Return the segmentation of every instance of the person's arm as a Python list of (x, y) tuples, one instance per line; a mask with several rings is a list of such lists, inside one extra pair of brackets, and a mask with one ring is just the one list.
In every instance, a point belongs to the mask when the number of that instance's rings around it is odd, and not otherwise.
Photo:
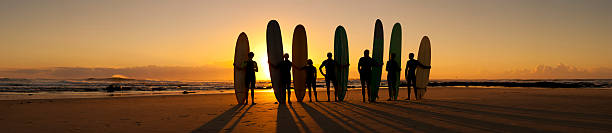
[[(314, 76), (315, 80), (316, 80), (317, 76), (316, 66), (315, 68), (314, 66), (312, 67), (316, 70), (312, 72), (314, 72)], [(316, 82), (316, 81), (315, 81), (315, 82)]]
[(408, 68), (409, 65), (407, 61), (405, 71), (405, 75), (406, 79), (408, 79), (407, 76), (408, 78), (408, 74), (409, 66)]
[(326, 62), (324, 62), (320, 65), (319, 69), (322, 75), (325, 76), (327, 75), (323, 72), (322, 68), (325, 66)]
[(420, 67), (422, 67), (426, 69), (430, 69), (432, 67), (430, 66), (423, 65), (420, 61), (417, 61)]
[(387, 65), (385, 69), (387, 71), (389, 71), (390, 66), (389, 65), (391, 64), (387, 63)]
[(258, 67), (256, 62), (254, 62), (254, 71), (257, 72), (258, 72)]
[(361, 59), (360, 59), (358, 63), (358, 71), (361, 72), (362, 71), (362, 67), (364, 63), (363, 63)]

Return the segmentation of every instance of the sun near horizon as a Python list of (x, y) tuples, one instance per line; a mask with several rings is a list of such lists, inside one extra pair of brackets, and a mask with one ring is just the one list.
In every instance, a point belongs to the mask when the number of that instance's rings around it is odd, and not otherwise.
[(291, 45), (293, 30), (298, 23), (304, 25), (307, 33), (309, 58), (313, 59), (316, 68), (326, 58), (325, 53), (333, 51), (333, 34), (335, 27), (341, 25), (346, 28), (348, 36), (351, 78), (358, 78), (357, 62), (363, 51), (372, 48), (374, 23), (377, 18), (383, 21), (385, 55), (383, 60), (387, 61), (392, 24), (399, 22), (402, 26), (402, 64), (406, 63), (408, 53), (417, 53), (420, 37), (429, 36), (432, 44), (431, 79), (480, 79), (585, 78), (612, 78), (612, 51), (610, 14), (609, 1), (482, 1), (474, 0), (458, 1), (380, 1), (373, 4), (367, 1), (351, 1), (349, 6), (344, 6), (346, 1), (247, 1), (236, 2), (216, 1), (192, 1), (188, 2), (168, 1), (144, 4), (131, 2), (107, 1), (74, 1), (66, 3), (51, 0), (34, 2), (18, 1), (0, 1), (1, 14), (0, 30), (0, 77), (15, 78), (43, 78), (66, 79), (98, 77), (109, 77), (116, 75), (142, 79), (181, 80), (231, 80), (234, 49), (238, 34), (244, 32), (248, 35), (251, 46), (260, 67), (257, 77), (263, 80), (269, 79), (265, 35), (267, 21), (276, 20), (280, 23), (285, 53), (291, 54)]

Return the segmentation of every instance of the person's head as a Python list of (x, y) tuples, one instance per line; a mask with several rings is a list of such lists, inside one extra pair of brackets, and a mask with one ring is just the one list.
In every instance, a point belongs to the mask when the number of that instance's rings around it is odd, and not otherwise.
[(313, 65), (313, 61), (310, 59), (309, 59), (306, 61), (308, 65), (312, 66)]
[(409, 53), (409, 59), (413, 59), (414, 57), (414, 53)]
[(288, 60), (289, 56), (288, 52), (287, 54), (286, 52), (283, 56), (284, 59), (287, 60)]
[(369, 50), (366, 49), (364, 52), (364, 57), (368, 57), (369, 55)]
[(249, 52), (248, 55), (248, 56), (251, 60), (254, 56), (254, 53), (253, 52)]
[(333, 53), (329, 52), (328, 51), (327, 56), (330, 60), (332, 58), (332, 54)]
[(392, 59), (394, 59), (396, 55), (395, 53), (392, 53), (390, 57)]

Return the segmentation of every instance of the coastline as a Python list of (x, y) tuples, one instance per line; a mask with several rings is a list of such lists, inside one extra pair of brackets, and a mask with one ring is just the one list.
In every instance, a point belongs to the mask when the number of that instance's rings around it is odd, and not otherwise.
[[(273, 92), (256, 92), (256, 105), (237, 105), (233, 94), (172, 95), (164, 96), (100, 98), (18, 100), (1, 100), (0, 105), (5, 108), (0, 109), (0, 127), (9, 132), (273, 132), (277, 131), (284, 132), (503, 132), (606, 132), (612, 130), (612, 106), (612, 90), (604, 89), (540, 89), (518, 88), (462, 88), (434, 87), (429, 90), (425, 100), (417, 101), (386, 101), (386, 89), (381, 89), (379, 103), (361, 103), (361, 90), (352, 90), (347, 93), (348, 98), (346, 102), (311, 102), (297, 103), (293, 97), (293, 104), (287, 105), (274, 104)], [(402, 89), (399, 94), (401, 99), (406, 98), (406, 90)], [(325, 93), (319, 92), (319, 100), (326, 99)]]

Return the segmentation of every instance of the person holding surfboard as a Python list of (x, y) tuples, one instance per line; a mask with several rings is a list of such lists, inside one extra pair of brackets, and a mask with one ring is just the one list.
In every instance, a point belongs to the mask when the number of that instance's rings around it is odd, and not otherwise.
[[(283, 56), (284, 60), (278, 65), (273, 65), (275, 64), (269, 63), (271, 68), (272, 67), (275, 68), (280, 68), (281, 72), (282, 82), (281, 88), (281, 92), (283, 95), (283, 97), (287, 96), (287, 102), (290, 103), (291, 103), (290, 99), (291, 93), (290, 89), (291, 85), (291, 68), (293, 67), (293, 63), (292, 62), (288, 60), (289, 56), (286, 52)], [(284, 101), (280, 103), (284, 103), (286, 101)], [(286, 94), (285, 92), (286, 90)]]
[(309, 93), (308, 92), (309, 97), (309, 101), (312, 102), (312, 94), (313, 90), (314, 92), (315, 101), (318, 102), (316, 87), (316, 83), (317, 73), (316, 68), (313, 64), (313, 61), (310, 59), (309, 58), (306, 62), (308, 63), (303, 67), (299, 69), (302, 70), (306, 72), (306, 87)]
[[(335, 86), (337, 86), (336, 77), (336, 65), (337, 65), (336, 61), (332, 59), (332, 54), (330, 51), (327, 55), (328, 59), (322, 62), (321, 67), (320, 65), (319, 69), (321, 73), (325, 78), (327, 88), (327, 92), (328, 102), (330, 101), (330, 82)], [(337, 94), (335, 93), (334, 97), (335, 97), (335, 101), (337, 101)], [(322, 69), (325, 67), (326, 72), (324, 73)], [(335, 90), (335, 92), (338, 91), (339, 90)]]
[(410, 100), (410, 96), (411, 92), (410, 93), (410, 88), (413, 87), (414, 91), (415, 97), (418, 98), (417, 95), (416, 78), (416, 74), (415, 74), (417, 67), (420, 67), (425, 69), (429, 69), (432, 67), (430, 66), (423, 65), (420, 61), (414, 59), (414, 53), (410, 53), (409, 56), (409, 61), (407, 61), (405, 70), (405, 74), (408, 86), (407, 91), (408, 89), (408, 98), (404, 100)]
[(387, 77), (388, 85), (390, 87), (388, 87), (390, 98), (386, 101), (397, 100), (397, 99), (398, 98), (393, 96), (397, 96), (397, 89), (394, 87), (397, 87), (396, 82), (394, 77), (399, 76), (394, 74), (401, 72), (401, 68), (399, 64), (394, 60), (396, 57), (395, 53), (392, 53), (387, 63), (386, 70), (388, 73)]
[(239, 69), (243, 69), (246, 71), (245, 76), (245, 82), (247, 89), (245, 101), (245, 104), (248, 104), (248, 92), (249, 88), (251, 90), (251, 94), (252, 104), (256, 104), (254, 101), (254, 91), (256, 79), (255, 74), (255, 72), (258, 72), (257, 62), (253, 61), (254, 54), (253, 52), (249, 52), (248, 55), (248, 60), (244, 61), (238, 68)]
[(366, 102), (366, 93), (369, 98), (370, 87), (369, 84), (371, 78), (372, 72), (373, 60), (369, 55), (369, 50), (365, 49), (367, 50), (364, 50), (364, 56), (360, 58), (359, 62), (358, 63), (358, 71), (360, 75), (360, 79), (362, 88), (362, 92), (363, 102)]

